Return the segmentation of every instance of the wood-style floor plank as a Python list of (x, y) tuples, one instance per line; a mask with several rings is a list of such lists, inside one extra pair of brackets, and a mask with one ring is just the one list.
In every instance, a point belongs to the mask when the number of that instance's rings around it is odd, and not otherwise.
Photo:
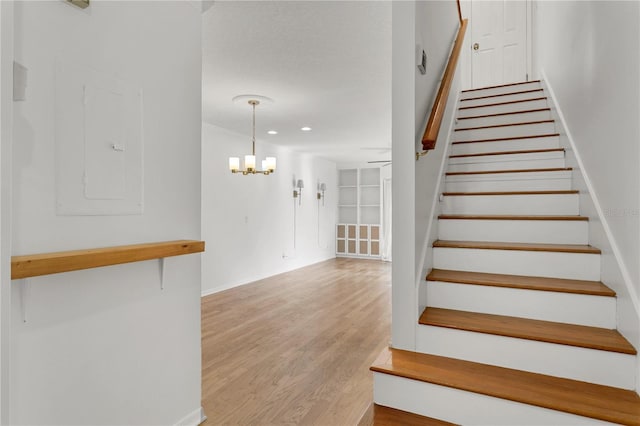
[(530, 319), (438, 308), (427, 307), (419, 319), (419, 324), (518, 338), (546, 342), (635, 355), (637, 350), (616, 330), (594, 327)]
[(373, 379), (368, 369), (382, 348), (388, 345), (390, 337), (390, 296), (391, 264), (381, 261), (338, 258), (205, 297), (202, 301), (202, 405), (208, 418), (206, 425), (355, 425), (372, 401)]
[(434, 269), (426, 277), (427, 281), (434, 281), (489, 286), (532, 290), (558, 292), (593, 295), (600, 296), (615, 297), (616, 293), (602, 282), (553, 278), (498, 274), (473, 272), (449, 270)]
[(384, 349), (372, 367), (372, 371), (379, 372), (426, 382), (528, 404), (625, 425), (640, 426), (640, 398), (636, 392), (544, 375), (437, 356), (393, 349)]
[(421, 416), (417, 414), (375, 404), (372, 404), (365, 413), (358, 424), (358, 426), (445, 426), (456, 426), (455, 424), (427, 417)]
[(440, 248), (460, 248), (477, 249), (500, 250), (531, 251), (559, 252), (564, 253), (601, 254), (600, 249), (588, 245), (570, 244), (550, 244), (528, 243), (496, 242), (472, 241), (459, 241), (437, 240), (433, 243), (433, 247)]

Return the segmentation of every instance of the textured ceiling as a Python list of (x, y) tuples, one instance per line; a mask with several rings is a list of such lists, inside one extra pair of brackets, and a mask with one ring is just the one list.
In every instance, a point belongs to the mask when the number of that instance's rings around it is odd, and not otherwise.
[[(389, 159), (391, 142), (391, 2), (381, 1), (217, 1), (203, 16), (203, 120), (243, 134), (251, 135), (251, 109), (246, 103), (232, 103), (232, 97), (241, 94), (257, 94), (273, 98), (275, 102), (259, 106), (257, 110), (257, 140), (289, 147), (297, 151), (313, 153), (337, 162)], [(303, 126), (312, 127), (312, 132), (301, 132)], [(278, 130), (278, 135), (267, 135), (267, 130)]]

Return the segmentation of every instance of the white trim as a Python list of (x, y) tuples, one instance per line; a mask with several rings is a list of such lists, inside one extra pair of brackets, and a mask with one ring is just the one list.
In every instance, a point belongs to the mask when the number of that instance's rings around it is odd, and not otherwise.
[[(436, 183), (436, 191), (434, 192), (429, 217), (429, 223), (427, 228), (426, 237), (423, 245), (420, 259), (422, 263), (418, 269), (420, 271), (419, 274), (416, 285), (420, 285), (421, 282), (423, 282), (428, 270), (424, 269), (424, 265), (426, 262), (426, 255), (428, 247), (433, 241), (430, 237), (432, 232), (434, 223), (438, 220), (436, 213), (440, 201), (440, 197), (443, 192), (445, 171), (449, 157), (449, 151), (451, 143), (453, 128), (456, 122), (454, 113), (451, 118), (447, 132), (448, 137), (446, 138), (444, 154), (442, 158), (439, 170), (438, 179)], [(456, 97), (454, 104), (454, 112), (459, 102), (460, 92), (458, 89)]]
[(541, 68), (541, 78), (545, 85), (552, 102), (556, 109), (557, 113), (567, 137), (573, 151), (581, 173), (608, 240), (622, 276), (627, 291), (630, 297), (639, 322), (640, 322), (640, 301), (637, 293), (633, 285), (631, 277), (627, 268), (621, 256), (621, 252), (613, 235), (590, 178), (584, 167), (581, 157), (558, 102), (554, 91), (547, 77), (545, 70)]
[(173, 425), (175, 426), (197, 426), (203, 423), (207, 418), (202, 407), (201, 407), (188, 414), (179, 421)]
[(256, 277), (247, 281), (232, 283), (227, 284), (209, 289), (205, 291), (201, 291), (201, 297), (204, 297), (234, 288), (244, 286), (250, 284), (279, 275), (324, 262), (340, 257), (342, 258), (344, 257), (365, 259), (374, 260), (380, 260), (379, 257), (369, 257), (343, 256), (339, 256), (335, 255), (321, 260), (282, 271), (275, 274), (262, 277)]
[(0, 149), (0, 287), (0, 424), (10, 424), (11, 390), (11, 368), (12, 312), (11, 308), (12, 300), (11, 264), (12, 212), (11, 206), (12, 192), (12, 154), (13, 132), (13, 71), (14, 49), (14, 2), (2, 1), (0, 5), (0, 135), (1, 144)]
[(533, 75), (533, 68), (532, 64), (533, 60), (533, 34), (534, 36), (533, 27), (533, 19), (532, 15), (533, 11), (532, 2), (531, 0), (526, 0), (526, 49), (525, 53), (526, 69), (527, 81), (531, 81), (534, 80)]

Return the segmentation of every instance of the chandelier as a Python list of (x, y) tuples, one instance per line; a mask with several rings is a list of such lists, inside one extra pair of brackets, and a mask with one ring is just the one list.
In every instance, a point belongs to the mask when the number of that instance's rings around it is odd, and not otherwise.
[(256, 142), (255, 133), (255, 114), (256, 106), (260, 104), (260, 101), (255, 99), (248, 100), (248, 104), (252, 106), (253, 111), (252, 132), (252, 155), (244, 155), (244, 169), (240, 169), (240, 157), (229, 157), (229, 168), (232, 173), (242, 173), (242, 175), (255, 174), (261, 174), (268, 175), (276, 171), (276, 157), (267, 157), (261, 162), (262, 170), (256, 169), (255, 142)]

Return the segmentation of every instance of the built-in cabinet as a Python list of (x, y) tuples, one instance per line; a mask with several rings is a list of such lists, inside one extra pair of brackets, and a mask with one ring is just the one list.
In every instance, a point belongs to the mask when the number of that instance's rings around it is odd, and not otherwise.
[(338, 216), (336, 234), (336, 255), (370, 257), (380, 257), (381, 215), (381, 185), (379, 168), (361, 168), (359, 169), (346, 169), (338, 170), (338, 189), (339, 193)]

